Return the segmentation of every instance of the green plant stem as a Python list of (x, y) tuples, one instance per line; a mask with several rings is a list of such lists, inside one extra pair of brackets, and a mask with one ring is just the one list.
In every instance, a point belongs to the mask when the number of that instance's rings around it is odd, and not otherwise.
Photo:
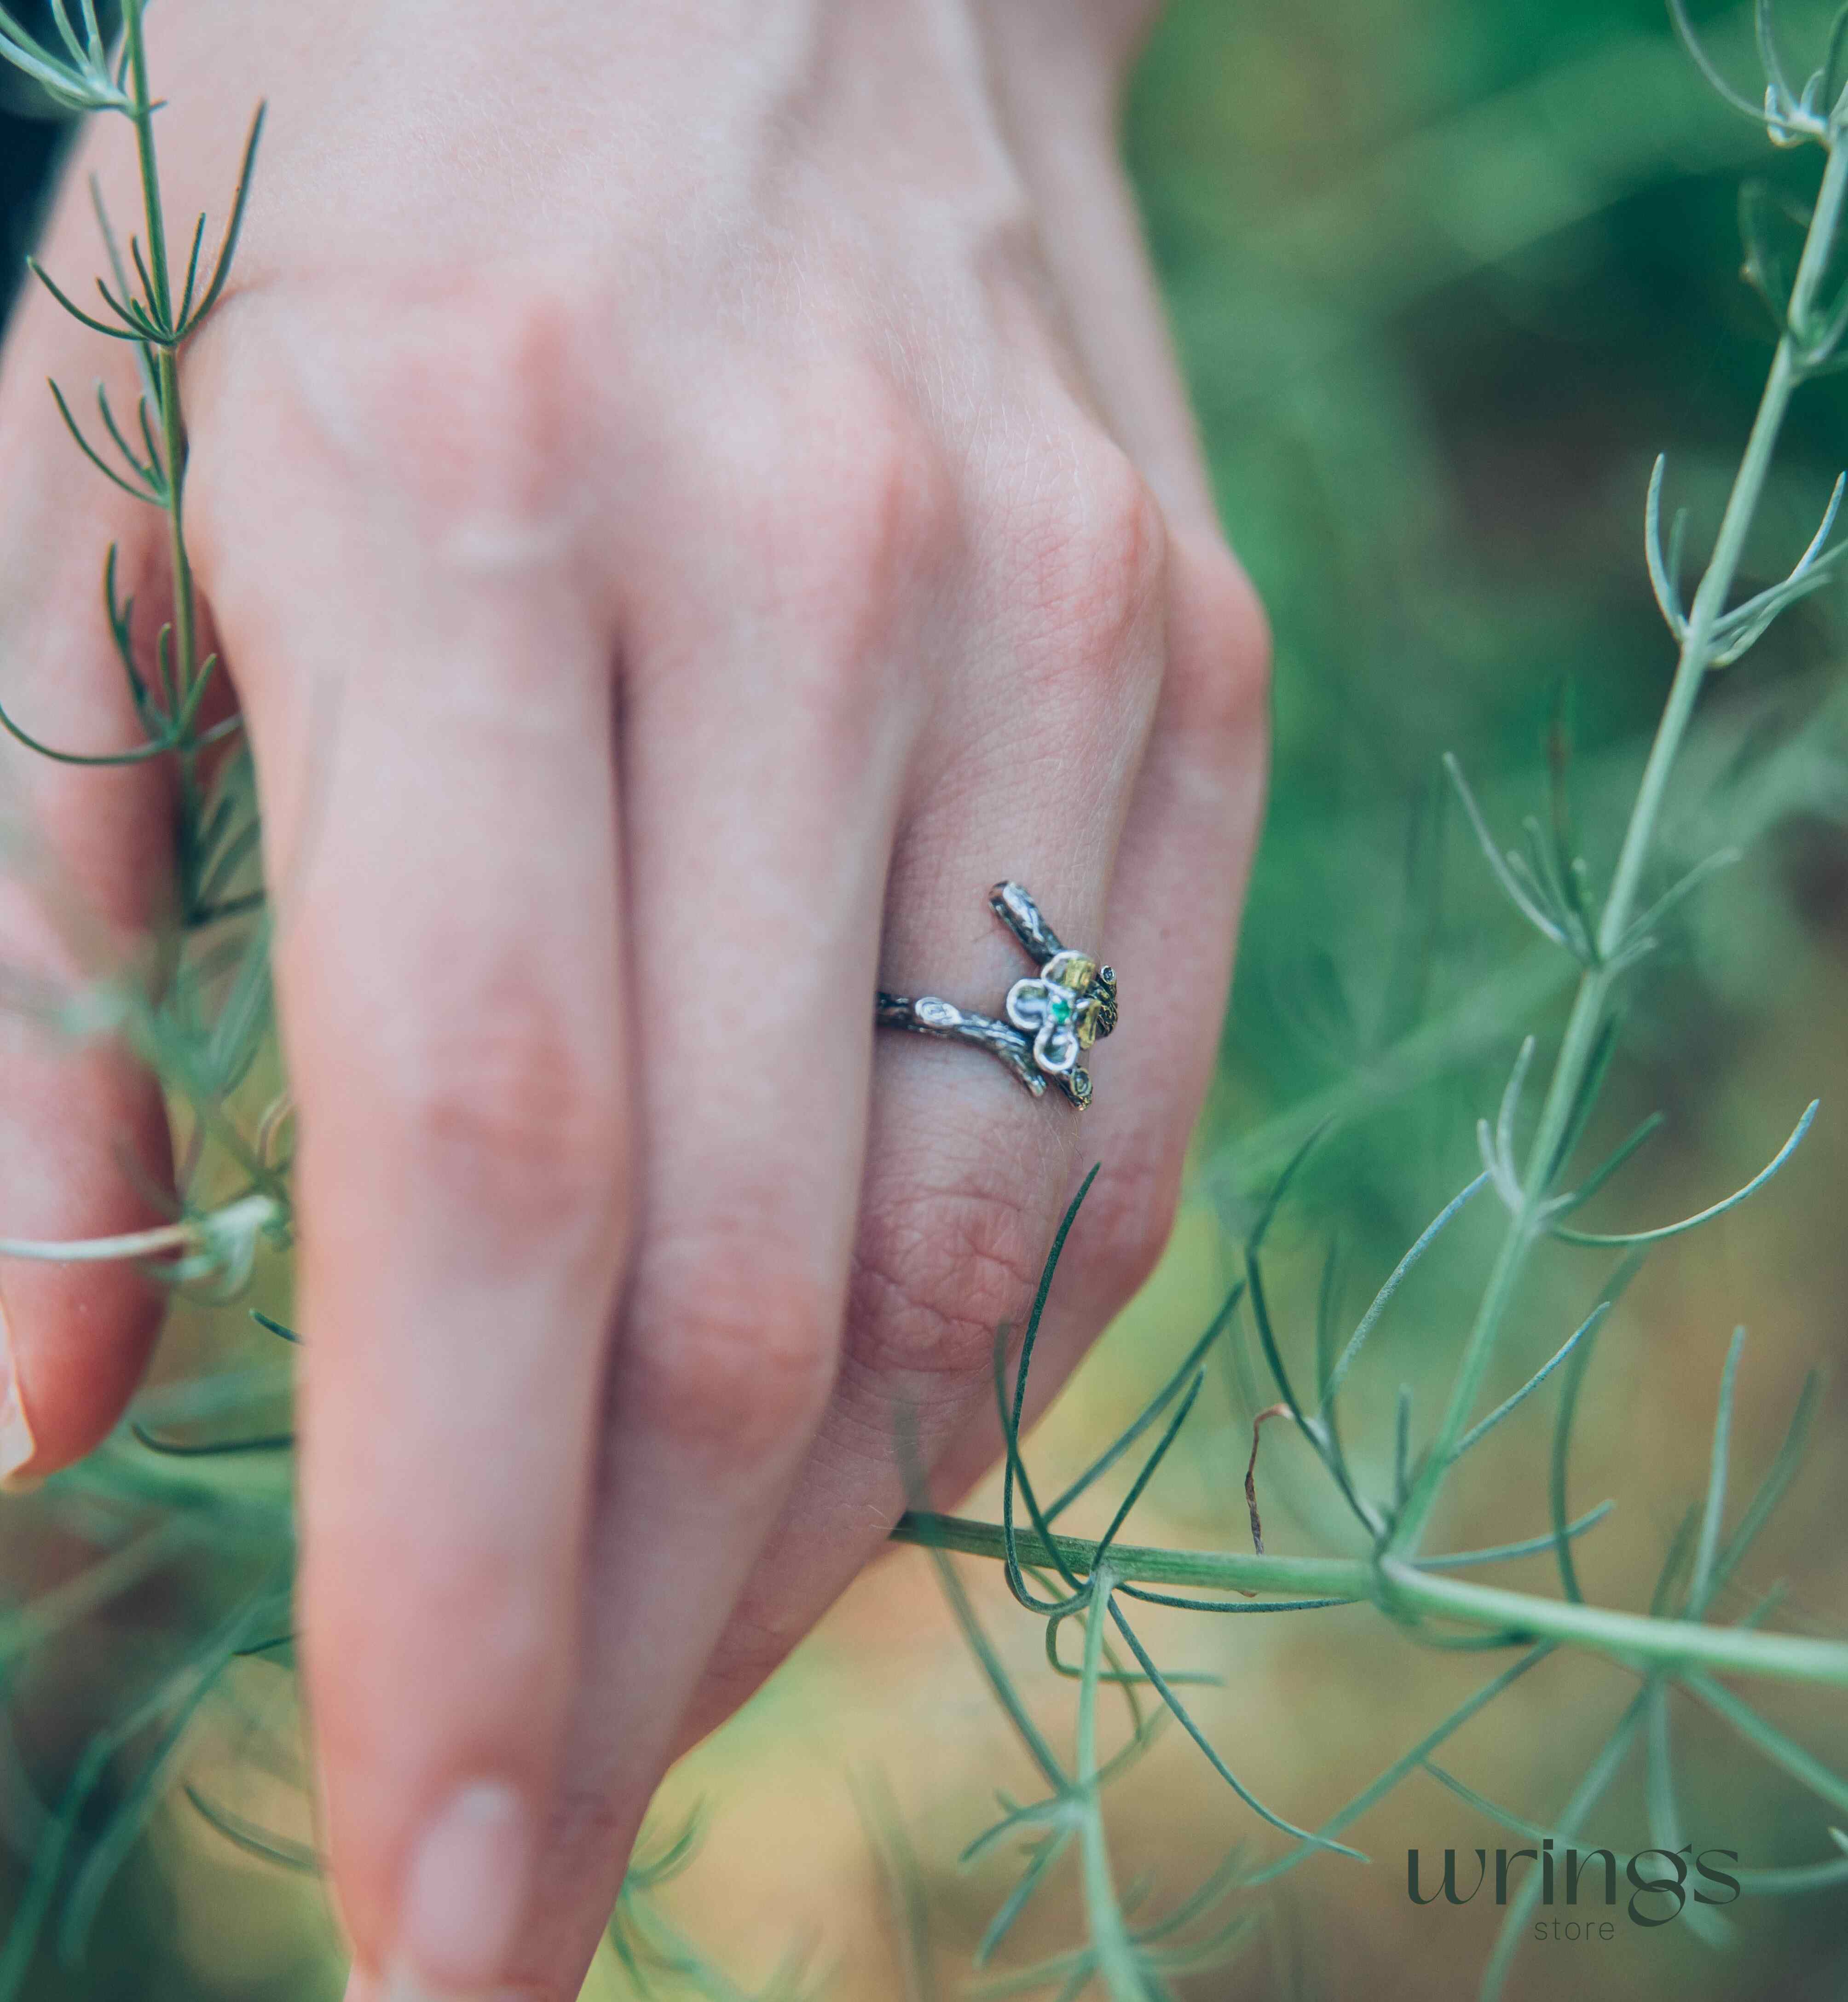
[[(1365, 1560), (1177, 1550), (1112, 1543), (1108, 1554), (1108, 1566), (1118, 1582), (1199, 1587), (1285, 1598), (1302, 1596), (1371, 1597), (1370, 1566)], [(894, 1526), (891, 1540), (984, 1558), (1006, 1559), (1006, 1533), (1002, 1526), (958, 1517), (909, 1511)], [(1055, 1533), (1050, 1543), (1071, 1571), (1081, 1578), (1089, 1575), (1097, 1560), (1097, 1543), (1090, 1539)], [(1013, 1535), (1023, 1566), (1054, 1568), (1055, 1561), (1045, 1543), (1030, 1526), (1017, 1525)]]
[(1112, 2002), (1148, 2002), (1147, 1991), (1138, 1973), (1135, 1951), (1118, 1899), (1110, 1866), (1106, 1834), (1099, 1801), (1100, 1771), (1097, 1753), (1097, 1700), (1111, 1592), (1115, 1582), (1114, 1569), (1108, 1563), (1093, 1577), (1090, 1601), (1086, 1612), (1085, 1645), (1076, 1721), (1077, 1786), (1086, 1798), (1082, 1823), (1083, 1879), (1092, 1944)]
[(135, 127), (145, 216), (149, 240), (148, 273), (153, 295), (151, 302), (162, 324), (171, 325), (171, 308), (163, 211), (160, 198), (152, 120), (153, 106), (147, 71), (143, 23), (145, 0), (124, 0), (124, 32), (130, 57), (133, 99), (132, 121)]
[[(1668, 1668), (1688, 1663), (1787, 1681), (1848, 1688), (1848, 1644), (1630, 1613), (1462, 1581), (1389, 1557), (1381, 1561), (1176, 1550), (1118, 1543), (1111, 1546), (1107, 1565), (1117, 1582), (1288, 1597), (1315, 1596), (1369, 1600), (1396, 1615), (1446, 1619), (1526, 1640), (1550, 1639), (1593, 1650), (1628, 1665)], [(893, 1532), (894, 1540), (998, 1561), (1005, 1557), (1006, 1540), (1000, 1526), (948, 1516), (912, 1513), (902, 1517)], [(1095, 1541), (1058, 1534), (1051, 1543), (1072, 1572), (1083, 1577), (1096, 1560)], [(1051, 1564), (1051, 1555), (1036, 1533), (1022, 1528), (1015, 1536), (1023, 1564)]]
[[(181, 404), (176, 351), (169, 345), (156, 350), (152, 357), (166, 464), (166, 499), (173, 602), (172, 664), (176, 686), (168, 692), (175, 717), (188, 712), (196, 668), (195, 588), (184, 532), (183, 501), (187, 445)], [(130, 58), (134, 127), (148, 251), (148, 277), (155, 319), (169, 330), (173, 325), (173, 298), (143, 27), (145, 0), (124, 0), (124, 30)], [(183, 812), (196, 809), (195, 753), (187, 731), (177, 748)]]
[[(1793, 392), (1803, 378), (1792, 334), (1787, 331), (1779, 343), (1710, 560), (1691, 608), (1674, 678), (1633, 807), (1597, 934), (1599, 959), (1582, 974), (1535, 1132), (1518, 1205), (1512, 1211), (1426, 1462), (1394, 1526), (1387, 1548), (1399, 1555), (1415, 1552), (1475, 1408), (1507, 1314), (1542, 1224), (1543, 1210), (1595, 1049), (1618, 968), (1615, 961), (1630, 930), (1671, 776), (1712, 659), (1715, 629), (1724, 612)], [(1787, 324), (1801, 329), (1807, 324), (1839, 230), (1848, 184), (1848, 149), (1832, 142), (1790, 302)]]
[[(170, 348), (160, 350), (155, 361), (165, 451), (167, 462), (166, 503), (173, 602), (173, 654), (178, 683), (176, 715), (190, 713), (195, 668), (195, 591), (184, 528), (183, 504), (187, 445), (180, 403), (176, 353)], [(198, 798), (194, 731), (188, 727), (176, 747), (183, 811), (192, 821), (197, 819)], [(192, 901), (190, 884), (181, 887), (189, 907)]]
[(1384, 1599), (1421, 1613), (1515, 1632), (1530, 1639), (1553, 1638), (1592, 1649), (1630, 1665), (1670, 1669), (1691, 1663), (1786, 1681), (1848, 1687), (1848, 1646), (1828, 1641), (1613, 1610), (1496, 1588), (1466, 1584), (1388, 1558), (1379, 1567)]

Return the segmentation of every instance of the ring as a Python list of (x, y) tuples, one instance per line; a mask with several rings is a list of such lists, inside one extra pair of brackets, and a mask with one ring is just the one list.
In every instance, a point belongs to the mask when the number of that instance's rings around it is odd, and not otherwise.
[(907, 997), (880, 991), (876, 998), (877, 1024), (965, 1042), (994, 1055), (1034, 1097), (1041, 1097), (1051, 1079), (1079, 1110), (1090, 1103), (1092, 1079), (1078, 1059), (1096, 1041), (1112, 1033), (1118, 1020), (1117, 978), (1113, 967), (1063, 946), (1027, 892), (1018, 883), (1002, 881), (988, 895), (992, 909), (1039, 967), (1038, 975), (1016, 980), (1005, 999), (1005, 1021), (969, 1011), (936, 996)]

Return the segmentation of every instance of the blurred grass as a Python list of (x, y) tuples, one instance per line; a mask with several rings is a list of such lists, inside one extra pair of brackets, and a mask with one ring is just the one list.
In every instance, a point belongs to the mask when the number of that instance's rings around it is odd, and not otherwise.
[[(1281, 1318), (1300, 1327), (1332, 1232), (1344, 1242), (1358, 1298), (1473, 1167), (1473, 1123), (1524, 1028), (1552, 1020), (1561, 992), (1444, 818), (1437, 761), (1454, 749), (1505, 817), (1538, 803), (1545, 727), (1571, 682), (1588, 852), (1606, 855), (1613, 809), (1673, 665), (1641, 564), (1641, 500), (1654, 454), (1710, 532), (1770, 351), (1761, 310), (1738, 279), (1737, 185), (1748, 170), (1800, 188), (1804, 172), (1710, 97), (1645, 0), (1176, 0), (1133, 90), (1127, 141), (1231, 532), (1269, 605), (1277, 637), (1275, 780), (1194, 1199), (1160, 1274), (1080, 1376), (1035, 1445), (1050, 1467), (1068, 1467), (1173, 1363), (1223, 1289), (1225, 1230), (1324, 1109), (1346, 1115), (1276, 1240)], [(1825, 1107), (1807, 1151), (1771, 1193), (1648, 1268), (1602, 1341), (1576, 1502), (1616, 1495), (1620, 1516), (1584, 1552), (1589, 1594), (1634, 1598), (1697, 1480), (1721, 1352), (1735, 1321), (1752, 1326), (1736, 1435), (1742, 1470), (1763, 1464), (1804, 1370), (1838, 1347), (1848, 1264), (1837, 1195), (1848, 1167), (1848, 720), (1839, 593), (1808, 600), (1706, 702), (1668, 842), (1695, 853), (1721, 821), (1752, 842), (1637, 985), (1609, 1121), (1662, 1107), (1668, 1129), (1613, 1205), (1644, 1221), (1737, 1185), (1818, 1092)], [(884, 1890), (848, 1781), (870, 1763), (888, 1774), (922, 1869), (947, 1995), (1005, 1889), (1003, 1864), (952, 1867), (1015, 1759), (915, 1551), (876, 1565), (783, 1676), (670, 1781), (664, 1818), (703, 1796), (714, 1809), (706, 1850), (665, 1902), (737, 1979), (760, 1979), (804, 1936), (840, 2002), (900, 1994)], [(1161, 1630), (1171, 1658), (1227, 1677), (1201, 1708), (1262, 1794), (1302, 1816), (1330, 1810), (1480, 1676), (1480, 1665), (1419, 1654), (1358, 1612)], [(36, 1997), (322, 1999), (339, 1993), (316, 1894), (232, 1850), (177, 1798), (111, 1899), (92, 1963), (75, 1976), (46, 1967)], [(1184, 1990), (1191, 1998), (1470, 1994), (1494, 1914), (1410, 1906), (1402, 1852), (1505, 1841), (1434, 1784), (1414, 1784), (1359, 1829), (1374, 1869), (1322, 1859), (1279, 1887), (1268, 1945)], [(1848, 1903), (1833, 1896), (1736, 1908), (1744, 1944), (1714, 1957), (1673, 1927), (1591, 1949), (1530, 1948), (1515, 1986), (1524, 1997), (1832, 1996), (1848, 1978)], [(1450, 1765), (1486, 1793), (1543, 1816), (1560, 1801), (1614, 1697), (1613, 1678), (1556, 1663), (1460, 1740)], [(159, 1648), (179, 1601), (145, 1603), (13, 1699), (19, 1768), (0, 1755), (0, 1820), (19, 1835), (26, 1774), (51, 1791), (120, 1657)], [(1843, 1398), (1836, 1386), (1781, 1529), (1749, 1587), (1787, 1575), (1798, 1624), (1839, 1632), (1848, 1614)], [(1155, 1754), (1116, 1801), (1117, 1853), (1166, 1885), (1254, 1830), (1180, 1745)], [(1239, 1536), (1245, 1432), (1235, 1384), (1218, 1383), (1163, 1477), (1139, 1540)], [(1772, 1782), (1741, 1782), (1728, 1744), (1690, 1718), (1693, 1826), (1766, 1863), (1818, 1854), (1821, 1816)], [(1848, 458), (1848, 387), (1804, 390), (1746, 580), (1782, 571)], [(1470, 1225), (1407, 1291), (1383, 1341), (1394, 1376), (1441, 1369), (1481, 1268)], [(1472, 1486), (1439, 1539), (1518, 1537), (1542, 1526), (1543, 1425)], [(1576, 1321), (1595, 1274), (1560, 1257), (1530, 1293), (1523, 1324), (1534, 1361)], [(1281, 1545), (1327, 1530), (1287, 1441), (1266, 1463), (1267, 1525)], [(244, 1738), (212, 1749), (226, 1799), (304, 1833)], [(1038, 1667), (1039, 1634), (974, 1580), (1023, 1683), (1058, 1715), (1070, 1699)], [(9, 1504), (0, 1562), (16, 1590), (57, 1567), (59, 1553)], [(0, 138), (16, 243), (44, 134), (12, 121)], [(1839, 1758), (1848, 1723), (1809, 1705), (1776, 1713)], [(1703, 9), (1735, 75), (1749, 74), (1748, 21)], [(1057, 1899), (1023, 1928), (1020, 1956), (1071, 1936)], [(1790, 41), (1817, 47), (1829, 10), (1790, 0)], [(588, 1993), (617, 2002), (621, 1980), (600, 1967)]]

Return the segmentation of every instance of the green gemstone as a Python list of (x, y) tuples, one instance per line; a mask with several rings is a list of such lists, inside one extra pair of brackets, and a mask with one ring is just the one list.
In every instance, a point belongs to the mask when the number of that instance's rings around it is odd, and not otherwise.
[(1076, 998), (1069, 991), (1055, 983), (1048, 984), (1048, 1015), (1051, 1022), (1062, 1025), (1068, 1024), (1072, 1018)]

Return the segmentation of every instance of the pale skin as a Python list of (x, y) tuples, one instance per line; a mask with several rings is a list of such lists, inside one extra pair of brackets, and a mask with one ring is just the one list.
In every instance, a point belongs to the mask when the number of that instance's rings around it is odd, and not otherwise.
[[(288, 886), (277, 951), (281, 1034), (298, 1108), (301, 1624), (326, 1842), (359, 1997), (571, 1997), (591, 1958), (651, 1788), (672, 1756), (737, 1707), (876, 1551), (904, 1503), (895, 1414), (912, 1410), (936, 1493), (951, 1499), (993, 1460), (992, 1331), (1020, 1315), (1057, 1216), (1093, 1160), (1104, 1164), (1062, 1272), (1037, 1374), (1049, 1391), (1159, 1255), (1213, 1059), (1262, 785), (1266, 647), (1260, 612), (1219, 531), (1114, 147), (1116, 92), (1151, 7), (1118, 0), (164, 0), (148, 26), (170, 213), (221, 209), (249, 111), (267, 96), (270, 117), (235, 281), (183, 364), (194, 445), (190, 521), (203, 588), (256, 756), (271, 884)], [(103, 485), (64, 437), (43, 380), (127, 382), (125, 356), (34, 297), (17, 316), (0, 380), (0, 667), (8, 707), (53, 742), (103, 750), (135, 741), (97, 598), (101, 549), (119, 539), (129, 577), (159, 577), (161, 522)], [(55, 1051), (11, 1034), (0, 1045), (0, 1232), (46, 1239), (141, 1228), (169, 1148), (158, 1095), (118, 1054)], [(1091, 1110), (1028, 1094), (982, 1054), (873, 1028), (877, 986), (994, 1008), (1024, 965), (985, 902), (1000, 877), (1025, 882), (1063, 936), (1118, 968), (1122, 1026), (1093, 1053)], [(159, 771), (72, 773), (7, 745), (3, 776), (56, 863), (0, 891), (3, 956), (68, 974), (75, 950), (47, 904), (76, 897), (125, 940), (159, 913), (167, 827)], [(127, 1269), (0, 1265), (15, 1375), (9, 1461), (29, 1477), (70, 1461), (113, 1425), (145, 1359), (159, 1303)], [(125, 126), (91, 131), (40, 248), (53, 271), (84, 281), (99, 256), (81, 177), (93, 166), (125, 216), (134, 197)]]

